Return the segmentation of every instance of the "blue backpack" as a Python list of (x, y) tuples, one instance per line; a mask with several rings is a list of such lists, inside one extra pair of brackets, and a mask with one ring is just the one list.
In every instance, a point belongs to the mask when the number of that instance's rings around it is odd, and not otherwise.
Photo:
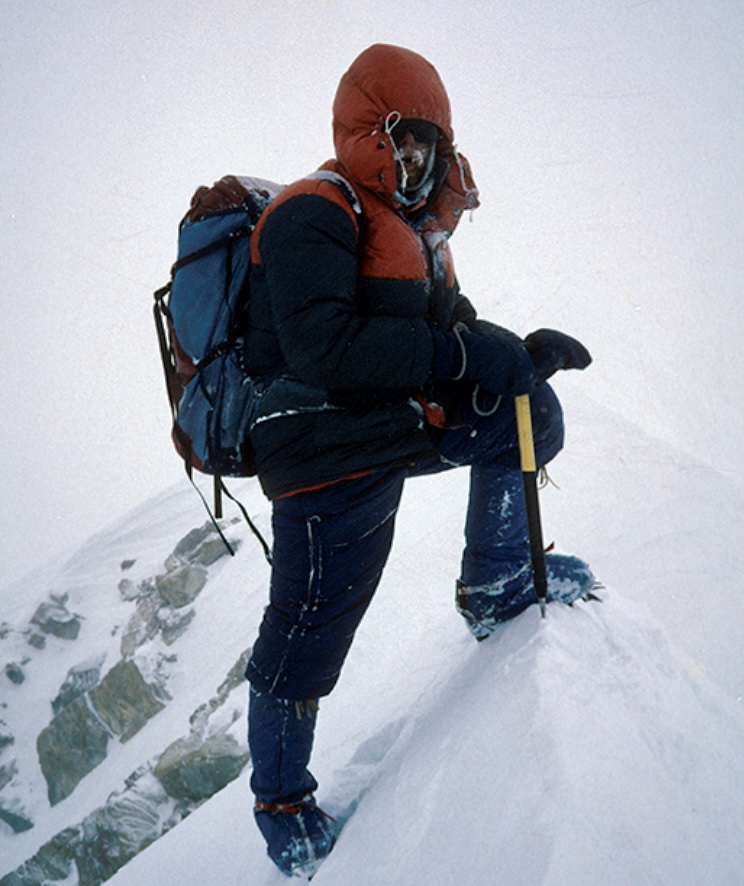
[(172, 439), (190, 474), (193, 469), (217, 477), (242, 477), (255, 475), (249, 431), (257, 400), (255, 383), (243, 370), (241, 343), (236, 328), (236, 320), (243, 315), (250, 292), (250, 236), (263, 210), (279, 192), (282, 186), (263, 180), (226, 176), (210, 189), (200, 188), (192, 199), (191, 208), (179, 226), (178, 251), (169, 283), (155, 293), (155, 316), (173, 421)]
[[(214, 477), (215, 514), (221, 517), (221, 492), (234, 500), (221, 478), (254, 476), (256, 471), (250, 439), (250, 430), (260, 394), (260, 384), (244, 370), (240, 321), (244, 322), (250, 293), (250, 237), (262, 213), (284, 186), (258, 178), (225, 176), (211, 188), (200, 187), (192, 197), (190, 209), (179, 225), (178, 250), (168, 284), (154, 292), (154, 314), (172, 417), (172, 437), (176, 449), (183, 459), (187, 473), (206, 506), (206, 501), (193, 479), (193, 469)], [(339, 187), (361, 220), (361, 206), (349, 182), (333, 172), (318, 171), (312, 177), (327, 179)], [(236, 501), (254, 532), (258, 533), (240, 504)], [(269, 548), (259, 535), (267, 557)]]
[[(267, 561), (272, 562), (268, 546), (243, 507), (225, 487), (222, 477), (250, 477), (256, 473), (249, 432), (257, 403), (257, 383), (243, 370), (242, 345), (236, 323), (245, 310), (250, 294), (250, 237), (262, 212), (283, 187), (261, 179), (226, 176), (210, 188), (200, 187), (192, 198), (189, 211), (179, 225), (177, 261), (172, 265), (169, 283), (155, 292), (154, 314), (172, 419), (172, 440), (184, 463), (186, 472), (230, 554), (235, 554), (216, 520), (222, 516), (221, 493), (235, 501), (263, 548)], [(214, 477), (214, 515), (193, 477), (193, 469)]]

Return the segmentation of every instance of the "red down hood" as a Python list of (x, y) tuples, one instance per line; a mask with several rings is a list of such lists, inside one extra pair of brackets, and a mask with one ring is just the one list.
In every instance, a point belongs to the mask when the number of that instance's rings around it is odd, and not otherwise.
[(401, 118), (424, 119), (436, 125), (443, 133), (437, 153), (448, 162), (449, 170), (444, 184), (432, 208), (443, 229), (451, 234), (464, 210), (478, 206), (478, 195), (467, 161), (455, 151), (449, 100), (443, 83), (435, 68), (422, 56), (405, 48), (377, 43), (360, 54), (341, 79), (333, 105), (333, 133), (337, 158), (352, 181), (373, 192), (392, 205), (396, 186), (395, 161), (390, 136), (386, 131), (386, 122), (391, 114), (399, 114)]

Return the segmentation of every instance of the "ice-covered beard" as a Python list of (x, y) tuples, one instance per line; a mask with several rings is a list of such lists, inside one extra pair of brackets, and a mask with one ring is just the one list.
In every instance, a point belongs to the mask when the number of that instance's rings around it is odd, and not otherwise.
[(397, 201), (404, 206), (413, 206), (428, 197), (433, 185), (433, 177), (432, 172), (436, 155), (436, 151), (432, 148), (420, 148), (409, 146), (401, 151), (396, 150), (396, 159), (398, 186), (394, 196)]
[(402, 154), (400, 162), (403, 168), (403, 173), (400, 185), (401, 189), (405, 190), (416, 187), (420, 184), (426, 169), (427, 152), (418, 148), (410, 149), (410, 153)]

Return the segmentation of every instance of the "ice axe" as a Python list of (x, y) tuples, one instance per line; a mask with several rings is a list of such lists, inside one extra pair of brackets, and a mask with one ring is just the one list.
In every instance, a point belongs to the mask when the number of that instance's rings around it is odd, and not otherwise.
[(547, 597), (547, 582), (545, 552), (543, 542), (537, 482), (537, 472), (529, 395), (525, 394), (515, 397), (515, 402), (520, 456), (525, 498), (533, 579), (542, 617), (545, 617)]

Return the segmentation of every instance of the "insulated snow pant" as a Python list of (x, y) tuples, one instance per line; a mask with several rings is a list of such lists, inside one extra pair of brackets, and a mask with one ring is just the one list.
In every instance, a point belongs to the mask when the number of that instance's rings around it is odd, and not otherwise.
[(405, 475), (398, 470), (370, 474), (278, 500), (273, 503), (273, 563), (269, 601), (246, 673), (253, 686), (282, 698), (294, 700), (314, 699), (329, 694), (336, 682), (356, 630), (375, 592), (392, 543), (394, 523)]
[[(529, 553), (524, 512), (518, 492), (521, 482), (515, 412), (512, 398), (505, 398), (493, 415), (480, 415), (470, 406), (457, 429), (432, 429), (432, 437), (440, 456), (410, 469), (381, 471), (274, 501), (273, 511), (274, 544), (270, 599), (246, 674), (256, 688), (290, 700), (316, 699), (332, 692), (356, 630), (377, 587), (392, 544), (394, 521), (406, 477), (446, 470), (459, 465), (473, 465), (461, 578), (466, 585), (483, 584), (502, 574), (504, 561), (528, 562)], [(542, 466), (556, 455), (563, 443), (562, 411), (551, 387), (542, 384), (531, 398), (536, 457)]]
[[(503, 575), (514, 563), (529, 563), (529, 540), (517, 435), (516, 412), (513, 398), (504, 397), (493, 415), (481, 415), (470, 405), (466, 410), (461, 423), (456, 428), (432, 429), (431, 434), (440, 458), (417, 466), (409, 475), (413, 476), (433, 473), (459, 466), (471, 465), (471, 474), (468, 507), (465, 529), (466, 542), (461, 563), (461, 582), (466, 585), (486, 584)], [(563, 415), (558, 399), (548, 384), (542, 384), (530, 398), (536, 461), (542, 467), (549, 463), (562, 448), (564, 439)]]
[(251, 788), (258, 801), (266, 803), (282, 802), (287, 803), (298, 802), (317, 788), (317, 783), (307, 769), (312, 747), (318, 706), (312, 702), (296, 702), (280, 699), (267, 692), (261, 692), (252, 686), (249, 695), (249, 746), (253, 763), (253, 773), (251, 779)]
[[(441, 471), (460, 465), (472, 465), (461, 581), (468, 584), (488, 583), (515, 562), (524, 563), (530, 559), (524, 511), (514, 402), (506, 397), (492, 415), (482, 415), (469, 407), (459, 428), (430, 431), (439, 457), (410, 469), (381, 471), (275, 501), (273, 508), (274, 546), (270, 598), (246, 673), (251, 684), (250, 739), (254, 767), (251, 786), (260, 801), (278, 802), (303, 796), (315, 790), (315, 781), (308, 769), (316, 715), (295, 716), (295, 700), (304, 705), (332, 692), (357, 628), (379, 583), (392, 543), (395, 517), (406, 478)], [(556, 455), (563, 443), (563, 421), (559, 402), (548, 385), (542, 385), (531, 398), (537, 464), (544, 465)]]

